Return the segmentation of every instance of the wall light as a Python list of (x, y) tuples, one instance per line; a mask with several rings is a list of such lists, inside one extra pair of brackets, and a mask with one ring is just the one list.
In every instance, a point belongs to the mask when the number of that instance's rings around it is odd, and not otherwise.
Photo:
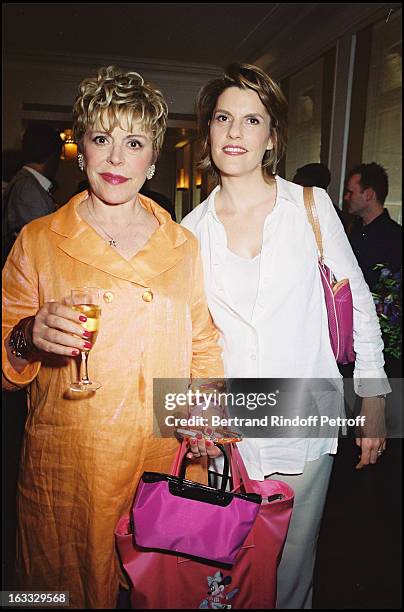
[(183, 140), (175, 144), (174, 148), (176, 149), (180, 149), (184, 147), (189, 144), (189, 140)]
[(184, 168), (180, 168), (179, 170), (177, 182), (176, 187), (177, 190), (185, 190), (189, 189), (189, 180)]
[(201, 189), (202, 181), (202, 174), (201, 170), (197, 169), (195, 171), (195, 187), (199, 189), (200, 187)]
[(61, 159), (68, 161), (74, 160), (77, 158), (78, 150), (78, 146), (73, 137), (73, 133), (72, 129), (65, 129), (60, 135), (64, 143), (62, 151)]

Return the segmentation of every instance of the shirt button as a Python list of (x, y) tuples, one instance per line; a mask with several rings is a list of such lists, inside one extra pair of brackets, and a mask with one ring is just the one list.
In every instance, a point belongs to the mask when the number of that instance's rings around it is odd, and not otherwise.
[(103, 298), (106, 303), (110, 303), (114, 300), (114, 296), (113, 292), (109, 291), (105, 291), (103, 295)]
[(147, 302), (151, 302), (152, 301), (154, 296), (153, 295), (152, 291), (149, 289), (145, 291), (142, 296), (143, 301)]

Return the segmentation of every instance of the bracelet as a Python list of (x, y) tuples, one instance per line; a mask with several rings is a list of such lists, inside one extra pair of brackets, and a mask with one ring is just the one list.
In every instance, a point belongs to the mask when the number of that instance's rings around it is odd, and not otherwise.
[(34, 324), (35, 318), (34, 316), (30, 316), (21, 320), (13, 329), (10, 335), (9, 344), (12, 354), (18, 358), (28, 360), (38, 353), (38, 350), (33, 343), (32, 338), (32, 329)]

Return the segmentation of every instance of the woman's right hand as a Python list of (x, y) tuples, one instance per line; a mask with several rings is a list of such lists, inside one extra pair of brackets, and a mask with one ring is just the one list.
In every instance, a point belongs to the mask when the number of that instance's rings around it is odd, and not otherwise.
[(35, 317), (32, 329), (32, 342), (38, 350), (59, 355), (68, 356), (77, 356), (81, 350), (92, 348), (87, 338), (91, 335), (84, 328), (82, 324), (86, 321), (85, 315), (75, 311), (70, 307), (59, 302), (47, 302), (40, 309)]
[(198, 459), (202, 457), (207, 456), (211, 459), (215, 459), (222, 454), (222, 451), (215, 445), (213, 441), (205, 439), (202, 433), (198, 433), (195, 438), (191, 438), (189, 441), (189, 451), (186, 456), (190, 459)]

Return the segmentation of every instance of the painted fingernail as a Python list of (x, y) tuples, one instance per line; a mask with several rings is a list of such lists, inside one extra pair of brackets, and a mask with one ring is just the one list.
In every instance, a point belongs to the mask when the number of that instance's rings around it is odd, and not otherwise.
[(81, 322), (85, 322), (87, 321), (87, 317), (84, 315), (80, 315), (79, 319)]
[(213, 445), (213, 442), (209, 440), (206, 441), (206, 446), (207, 446), (209, 447)]
[(90, 338), (91, 336), (91, 332), (89, 332), (86, 330), (85, 330), (82, 335), (85, 338)]
[(191, 439), (191, 444), (195, 445), (196, 443), (197, 445), (197, 440), (193, 439)]
[(197, 439), (200, 440), (204, 437), (203, 436), (201, 433), (197, 433), (196, 436)]
[(80, 355), (79, 354), (79, 350), (72, 350), (71, 354), (74, 356)]
[(206, 429), (206, 433), (210, 435), (210, 434), (214, 433), (213, 432), (212, 428), (208, 427)]
[(84, 342), (83, 347), (86, 349), (91, 349), (92, 347), (92, 346), (91, 342)]
[(184, 437), (186, 438), (184, 439), (187, 444), (189, 442), (189, 438), (188, 437)]

